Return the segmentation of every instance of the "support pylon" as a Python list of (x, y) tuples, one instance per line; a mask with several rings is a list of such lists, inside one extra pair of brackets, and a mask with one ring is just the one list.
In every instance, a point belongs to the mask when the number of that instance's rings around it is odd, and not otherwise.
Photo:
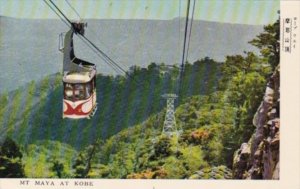
[(162, 134), (164, 134), (169, 137), (171, 136), (178, 135), (178, 131), (177, 130), (175, 116), (174, 101), (178, 96), (175, 94), (165, 94), (161, 96), (167, 100), (167, 106), (165, 118), (163, 128)]

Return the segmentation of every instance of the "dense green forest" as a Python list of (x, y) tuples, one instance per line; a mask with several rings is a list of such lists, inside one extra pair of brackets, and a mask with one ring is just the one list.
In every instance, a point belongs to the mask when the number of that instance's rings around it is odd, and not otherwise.
[[(147, 68), (131, 67), (128, 73), (131, 77), (119, 76), (106, 76), (99, 74), (97, 78), (97, 91), (98, 111), (91, 120), (76, 120), (62, 119), (62, 87), (60, 74), (45, 77), (41, 82), (33, 82), (15, 91), (0, 95), (0, 143), (0, 177), (28, 177), (32, 178), (43, 177), (76, 178), (165, 178), (230, 179), (233, 153), (241, 144), (249, 139), (255, 129), (252, 124), (253, 117), (262, 99), (264, 90), (269, 76), (279, 62), (279, 48), (277, 40), (279, 39), (279, 21), (273, 24), (265, 26), (263, 32), (250, 42), (261, 50), (261, 54), (257, 55), (252, 52), (244, 52), (244, 54), (227, 56), (225, 62), (219, 63), (208, 57), (199, 60), (193, 63), (186, 63), (179, 91), (179, 67), (155, 63), (151, 63)], [(181, 134), (170, 137), (162, 135), (163, 122), (165, 113), (165, 100), (160, 96), (165, 93), (172, 93), (180, 91), (180, 97), (176, 102), (176, 121), (178, 130), (182, 130)]]

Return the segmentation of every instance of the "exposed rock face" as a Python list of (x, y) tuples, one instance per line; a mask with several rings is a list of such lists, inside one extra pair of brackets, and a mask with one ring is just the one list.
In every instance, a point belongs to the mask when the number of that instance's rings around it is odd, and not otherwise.
[(249, 142), (241, 145), (240, 149), (235, 152), (233, 166), (233, 179), (279, 179), (279, 172), (280, 168), (279, 164), (280, 128), (280, 112), (279, 114), (280, 106), (280, 67), (278, 66), (271, 77), (267, 85), (264, 98), (253, 119), (253, 123), (256, 128), (256, 130)]

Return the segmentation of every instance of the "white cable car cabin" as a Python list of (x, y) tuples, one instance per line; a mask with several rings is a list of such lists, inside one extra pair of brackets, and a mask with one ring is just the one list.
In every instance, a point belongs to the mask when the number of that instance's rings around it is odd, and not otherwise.
[(96, 97), (96, 69), (95, 64), (82, 60), (77, 58), (74, 53), (73, 38), (74, 33), (84, 34), (84, 26), (87, 26), (82, 23), (72, 23), (71, 29), (65, 34), (64, 41), (64, 46), (65, 47), (58, 49), (64, 53), (63, 72), (63, 85), (64, 89), (63, 102), (63, 118), (69, 118), (73, 119), (88, 118), (92, 117), (95, 113), (97, 108)]

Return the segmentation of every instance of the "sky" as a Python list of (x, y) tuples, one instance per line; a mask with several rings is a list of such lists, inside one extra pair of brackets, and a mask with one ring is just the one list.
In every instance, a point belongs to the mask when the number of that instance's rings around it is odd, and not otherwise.
[[(82, 19), (94, 18), (99, 19), (160, 19), (164, 20), (171, 19), (178, 17), (185, 17), (187, 4), (188, 0), (53, 0), (69, 18), (75, 20), (79, 18), (68, 4), (71, 4), (79, 14)], [(220, 22), (259, 25), (263, 25), (273, 23), (278, 17), (277, 11), (279, 10), (280, 4), (280, 0), (196, 0), (195, 7), (194, 19)], [(58, 19), (57, 15), (47, 6), (43, 0), (0, 0), (0, 15), (19, 18), (44, 19)], [(193, 5), (195, 0), (191, 0), (191, 8)], [(190, 11), (192, 13), (192, 7)]]

